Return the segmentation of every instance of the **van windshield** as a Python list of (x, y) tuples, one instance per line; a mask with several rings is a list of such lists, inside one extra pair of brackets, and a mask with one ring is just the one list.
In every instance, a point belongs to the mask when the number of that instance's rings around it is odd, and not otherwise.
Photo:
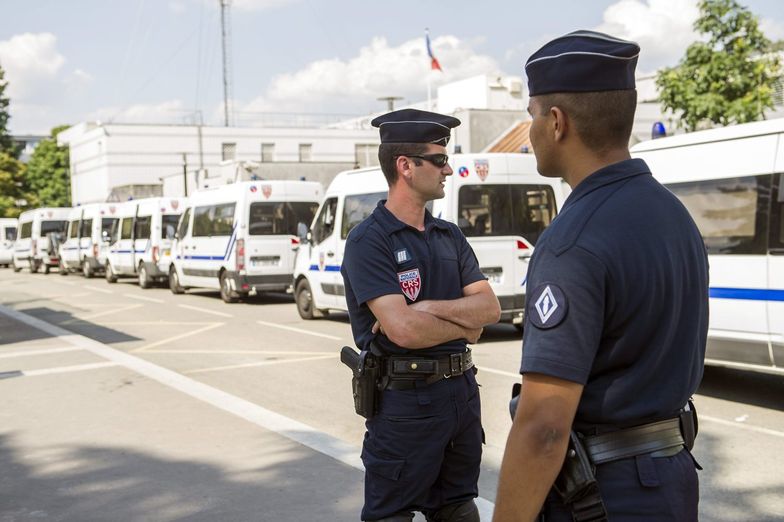
[(174, 239), (180, 217), (179, 215), (173, 214), (163, 214), (162, 218), (161, 239)]
[(465, 185), (460, 187), (458, 197), (458, 225), (467, 237), (490, 236), (521, 236), (534, 245), (541, 234), (555, 216), (556, 211), (554, 193), (552, 187), (548, 185)]
[(352, 195), (345, 197), (341, 230), (341, 239), (346, 239), (350, 231), (370, 215), (376, 207), (379, 201), (386, 198), (388, 191), (375, 193)]
[(103, 241), (109, 241), (112, 236), (112, 232), (119, 221), (118, 218), (102, 218), (101, 225), (101, 236)]
[(308, 226), (312, 221), (319, 204), (315, 202), (257, 202), (250, 205), (249, 220), (249, 235), (297, 235), (298, 224), (303, 223)]
[(6, 240), (10, 241), (14, 241), (16, 238), (16, 231), (17, 231), (16, 227), (5, 227), (4, 231)]
[(63, 233), (66, 231), (67, 225), (67, 221), (63, 220), (59, 220), (55, 221), (41, 221), (41, 236), (45, 236), (47, 234), (52, 232)]

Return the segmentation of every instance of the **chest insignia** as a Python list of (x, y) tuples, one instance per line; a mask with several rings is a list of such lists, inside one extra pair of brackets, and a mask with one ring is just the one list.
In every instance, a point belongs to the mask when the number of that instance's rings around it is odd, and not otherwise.
[(566, 315), (568, 304), (566, 297), (562, 290), (557, 285), (550, 283), (546, 283), (537, 287), (531, 294), (531, 300), (529, 305), (528, 316), (533, 325), (541, 329), (547, 329), (555, 327), (562, 322)]
[(395, 257), (397, 264), (402, 264), (412, 259), (407, 249), (403, 249), (395, 252)]
[(418, 268), (398, 273), (398, 277), (401, 290), (411, 301), (415, 301), (420, 293), (421, 287), (421, 276)]

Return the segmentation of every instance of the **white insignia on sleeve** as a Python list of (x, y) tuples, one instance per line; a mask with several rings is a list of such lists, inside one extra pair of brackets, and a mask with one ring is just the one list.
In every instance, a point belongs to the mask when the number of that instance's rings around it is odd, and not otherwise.
[(557, 302), (549, 285), (548, 285), (541, 294), (535, 303), (535, 308), (539, 315), (542, 324), (545, 324), (547, 321), (559, 307)]

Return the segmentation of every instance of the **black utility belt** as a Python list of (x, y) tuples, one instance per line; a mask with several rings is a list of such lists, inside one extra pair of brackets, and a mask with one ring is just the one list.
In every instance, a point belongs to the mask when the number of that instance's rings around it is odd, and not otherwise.
[(581, 437), (581, 441), (593, 464), (597, 465), (640, 455), (648, 454), (652, 457), (660, 457), (671, 456), (679, 452), (686, 444), (681, 429), (681, 417), (674, 418), (597, 435)]
[(474, 367), (470, 349), (465, 349), (467, 351), (438, 357), (430, 357), (389, 356), (383, 359), (382, 389), (393, 390), (405, 390), (415, 388), (418, 383), (428, 385), (442, 380), (461, 375)]

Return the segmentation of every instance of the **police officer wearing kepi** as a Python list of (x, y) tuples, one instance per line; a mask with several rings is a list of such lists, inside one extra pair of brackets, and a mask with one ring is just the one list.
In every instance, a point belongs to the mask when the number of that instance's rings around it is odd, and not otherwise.
[(541, 175), (563, 178), (573, 189), (558, 216), (540, 238), (529, 267), (521, 371), (522, 387), (501, 470), (494, 520), (500, 522), (541, 520), (692, 521), (698, 518), (698, 467), (689, 450), (696, 434), (696, 418), (689, 400), (702, 378), (708, 318), (708, 268), (706, 252), (696, 225), (681, 202), (654, 179), (645, 161), (630, 158), (628, 146), (636, 105), (635, 68), (640, 50), (637, 44), (592, 31), (577, 31), (548, 42), (525, 63), (530, 95), (530, 138)]
[(371, 215), (351, 231), (347, 239), (342, 269), (351, 325), (357, 348), (374, 352), (381, 360), (380, 397), (377, 413), (368, 419), (361, 457), (365, 467), (365, 501), (361, 516), (364, 521), (411, 521), (415, 510), (424, 513), (429, 521), (474, 522), (480, 521), (475, 502), (483, 439), (479, 393), (468, 343), (476, 343), (484, 326), (498, 321), (501, 308), (467, 241), (455, 224), (433, 217), (426, 208), (427, 202), (444, 197), (445, 179), (453, 173), (446, 152), (451, 129), (461, 123), (457, 118), (419, 110), (403, 109), (376, 118), (370, 123), (380, 129), (379, 163), (389, 185), (388, 199), (380, 202)]

